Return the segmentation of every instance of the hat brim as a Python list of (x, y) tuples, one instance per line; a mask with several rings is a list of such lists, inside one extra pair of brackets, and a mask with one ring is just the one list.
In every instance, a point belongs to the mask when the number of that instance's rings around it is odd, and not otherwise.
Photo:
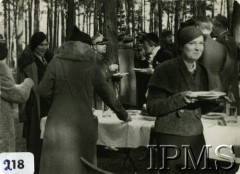
[(103, 38), (102, 41), (97, 42), (96, 45), (102, 45), (106, 44), (109, 40), (107, 38)]

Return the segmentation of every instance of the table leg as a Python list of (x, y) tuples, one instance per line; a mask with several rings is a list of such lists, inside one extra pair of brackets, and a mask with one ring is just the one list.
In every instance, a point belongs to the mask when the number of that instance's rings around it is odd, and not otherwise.
[(125, 158), (123, 163), (122, 166), (122, 170), (125, 165), (127, 160), (129, 159), (129, 160), (133, 167), (134, 171), (135, 174), (137, 174), (137, 169), (133, 159), (132, 160), (131, 153), (130, 155), (131, 149), (129, 148), (127, 148), (123, 150), (125, 154)]

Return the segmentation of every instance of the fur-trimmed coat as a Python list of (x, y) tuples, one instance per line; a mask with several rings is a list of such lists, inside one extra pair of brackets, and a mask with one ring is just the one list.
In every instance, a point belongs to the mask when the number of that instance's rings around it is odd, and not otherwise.
[(33, 82), (31, 79), (24, 79), (24, 80), (20, 85), (16, 85), (12, 75), (12, 73), (10, 69), (6, 64), (1, 61), (0, 62), (0, 92), (1, 90), (0, 97), (0, 152), (14, 152), (15, 150), (15, 135), (14, 120), (15, 114), (14, 116), (15, 111), (14, 110), (16, 109), (14, 103), (23, 103), (28, 99)]
[(119, 119), (126, 120), (128, 115), (120, 103), (116, 98), (113, 91), (107, 83), (96, 64), (96, 54), (90, 46), (79, 41), (67, 41), (59, 48), (58, 48), (52, 61), (51, 61), (43, 78), (39, 85), (39, 92), (42, 97), (49, 98), (52, 102), (45, 129), (42, 150), (40, 168), (40, 174), (51, 174), (55, 173), (60, 174), (64, 174), (68, 173), (75, 174), (84, 174), (85, 171), (81, 164), (80, 157), (83, 157), (91, 163), (96, 164), (96, 146), (98, 126), (98, 121), (92, 112), (92, 104), (94, 89), (104, 102), (115, 112)]

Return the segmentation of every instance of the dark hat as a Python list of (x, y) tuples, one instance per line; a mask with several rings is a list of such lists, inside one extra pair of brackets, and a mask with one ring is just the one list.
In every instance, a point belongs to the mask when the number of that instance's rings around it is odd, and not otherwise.
[(228, 21), (227, 17), (224, 16), (220, 14), (217, 15), (217, 16), (213, 18), (213, 22), (216, 26), (216, 24), (219, 25), (219, 24), (225, 27), (226, 29), (228, 26)]
[(173, 35), (172, 32), (173, 31), (167, 30), (163, 30), (161, 34), (163, 38), (164, 37), (167, 37)]
[(2, 60), (6, 58), (8, 53), (8, 49), (2, 44), (0, 44), (0, 60)]
[(193, 19), (191, 18), (185, 21), (180, 23), (180, 28), (183, 28), (189, 26), (196, 26), (197, 24), (197, 22)]
[(37, 32), (33, 34), (30, 40), (30, 48), (33, 52), (46, 38), (47, 40), (47, 36), (42, 32)]
[(182, 47), (182, 46), (198, 37), (203, 36), (203, 34), (199, 28), (192, 26), (187, 26), (189, 27), (185, 27), (179, 31), (178, 36), (178, 42), (180, 47)]
[(158, 36), (154, 33), (147, 33), (147, 34), (143, 36), (143, 41), (151, 41), (155, 43), (155, 44), (159, 44), (159, 40)]
[(103, 36), (102, 34), (98, 33), (96, 34), (92, 37), (92, 43), (95, 45), (99, 45), (106, 44), (108, 41), (108, 39), (104, 37)]
[(85, 43), (89, 45), (92, 45), (92, 41), (90, 36), (86, 33), (83, 32), (78, 29), (78, 27), (74, 26), (72, 34), (69, 39), (69, 41), (79, 41)]

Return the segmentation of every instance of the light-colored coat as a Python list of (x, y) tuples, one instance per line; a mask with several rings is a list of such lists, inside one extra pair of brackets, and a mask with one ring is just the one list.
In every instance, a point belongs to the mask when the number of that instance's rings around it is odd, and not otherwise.
[(124, 120), (127, 118), (127, 114), (115, 96), (113, 91), (108, 85), (105, 79), (97, 67), (95, 58), (96, 54), (88, 45), (78, 41), (70, 41), (63, 44), (57, 51), (52, 61), (51, 61), (43, 78), (39, 85), (39, 92), (42, 97), (49, 98), (52, 102), (47, 121), (45, 131), (42, 150), (40, 168), (40, 174), (51, 174), (55, 173), (60, 174), (84, 174), (85, 172), (80, 161), (80, 157), (83, 157), (91, 163), (96, 165), (96, 146), (98, 125), (98, 121), (92, 112), (92, 102), (94, 89), (102, 99), (117, 115), (120, 119)]
[(28, 99), (30, 92), (30, 90), (33, 85), (33, 84), (32, 80), (28, 79), (24, 80), (24, 82), (19, 85), (15, 85), (15, 82), (13, 78), (12, 73), (10, 69), (6, 64), (1, 61), (0, 62), (0, 92), (1, 90), (0, 97), (0, 152), (14, 152), (15, 150), (15, 136), (14, 119), (16, 113), (15, 111), (16, 109), (14, 103), (23, 103)]

